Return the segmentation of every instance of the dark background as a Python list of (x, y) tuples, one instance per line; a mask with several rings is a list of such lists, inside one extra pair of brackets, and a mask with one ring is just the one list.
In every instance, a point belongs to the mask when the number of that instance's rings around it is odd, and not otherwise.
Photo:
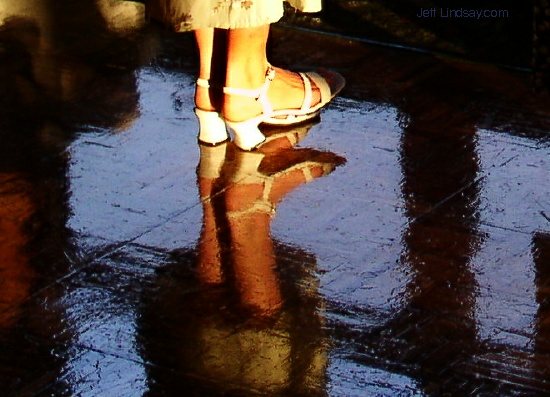
[[(393, 45), (401, 45), (417, 49), (446, 53), (464, 58), (522, 68), (531, 68), (533, 64), (533, 47), (535, 39), (533, 26), (535, 1), (489, 0), (324, 0), (322, 12), (315, 14), (299, 14), (288, 8), (283, 22), (300, 26)], [(485, 9), (499, 9), (508, 10), (509, 18), (487, 18), (483, 19), (461, 18), (417, 18), (420, 9), (433, 7), (442, 8)]]

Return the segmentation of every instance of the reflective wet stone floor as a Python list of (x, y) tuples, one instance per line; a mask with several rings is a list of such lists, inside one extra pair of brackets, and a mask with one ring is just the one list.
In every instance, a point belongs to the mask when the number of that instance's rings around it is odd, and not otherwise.
[(0, 351), (0, 382), (3, 396), (267, 395), (375, 396), (382, 395), (544, 395), (550, 392), (550, 102), (547, 94), (533, 94), (529, 75), (486, 65), (377, 47), (275, 26), (270, 51), (274, 64), (306, 69), (321, 65), (341, 71), (349, 82), (346, 90), (315, 121), (291, 129), (265, 129), (269, 142), (258, 152), (241, 152), (231, 144), (199, 148), (193, 111), (194, 47), (189, 35), (169, 35), (151, 26), (131, 34), (123, 29), (140, 21), (138, 16), (116, 19), (104, 9), (66, 17), (49, 9), (0, 8)]

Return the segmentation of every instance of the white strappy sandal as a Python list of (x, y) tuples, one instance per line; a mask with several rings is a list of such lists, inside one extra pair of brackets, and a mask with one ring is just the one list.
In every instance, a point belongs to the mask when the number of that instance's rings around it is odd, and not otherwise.
[[(195, 112), (200, 123), (199, 141), (204, 144), (215, 145), (224, 142), (229, 139), (225, 126), (229, 128), (235, 137), (235, 144), (241, 149), (249, 151), (254, 149), (265, 141), (265, 137), (258, 128), (259, 124), (286, 126), (302, 123), (318, 116), (322, 107), (329, 103), (345, 86), (345, 81), (341, 75), (334, 73), (338, 81), (332, 89), (323, 76), (316, 72), (299, 73), (304, 85), (304, 97), (301, 108), (291, 108), (274, 110), (267, 96), (267, 92), (271, 83), (275, 77), (275, 68), (268, 66), (264, 83), (259, 89), (246, 89), (231, 87), (223, 87), (223, 93), (231, 95), (238, 95), (253, 98), (262, 106), (262, 113), (252, 118), (238, 122), (224, 120), (218, 112), (201, 110), (196, 107)], [(320, 101), (311, 107), (313, 92), (312, 81), (320, 91)], [(197, 86), (210, 88), (209, 81), (205, 79), (197, 79)]]
[[(224, 87), (223, 92), (230, 95), (238, 95), (253, 98), (262, 106), (262, 113), (255, 117), (242, 121), (236, 122), (225, 120), (226, 126), (232, 131), (235, 136), (235, 144), (240, 148), (244, 150), (253, 150), (266, 140), (258, 127), (260, 123), (287, 125), (305, 121), (317, 116), (320, 109), (333, 99), (336, 94), (341, 91), (345, 84), (343, 77), (339, 76), (341, 81), (332, 93), (330, 87), (325, 78), (316, 72), (299, 73), (303, 80), (304, 86), (304, 98), (301, 108), (297, 109), (285, 109), (273, 110), (267, 94), (269, 87), (275, 76), (275, 70), (272, 66), (268, 66), (264, 83), (259, 89), (246, 89), (230, 87)], [(316, 105), (311, 106), (312, 94), (313, 90), (311, 82), (313, 82), (320, 91), (321, 100)]]

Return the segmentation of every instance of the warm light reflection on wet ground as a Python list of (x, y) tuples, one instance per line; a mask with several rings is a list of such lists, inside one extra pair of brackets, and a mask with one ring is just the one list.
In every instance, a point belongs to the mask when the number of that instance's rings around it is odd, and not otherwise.
[(542, 394), (550, 392), (549, 262), (550, 248), (550, 117), (548, 96), (532, 96), (527, 77), (491, 67), (380, 49), (276, 28), (272, 54), (277, 63), (304, 66), (322, 64), (340, 69), (349, 81), (347, 91), (322, 113), (321, 121), (289, 129), (266, 129), (270, 142), (261, 152), (244, 153), (229, 144), (211, 148), (197, 146), (192, 97), (193, 86), (192, 43), (187, 36), (174, 38), (152, 29), (131, 33), (124, 29), (140, 21), (139, 8), (126, 9), (127, 20), (116, 20), (107, 6), (87, 8), (87, 23), (99, 33), (92, 37), (69, 29), (75, 21), (47, 8), (41, 11), (29, 2), (10, 18), (6, 7), (0, 9), (0, 288), (0, 382), (8, 395), (353, 395)]

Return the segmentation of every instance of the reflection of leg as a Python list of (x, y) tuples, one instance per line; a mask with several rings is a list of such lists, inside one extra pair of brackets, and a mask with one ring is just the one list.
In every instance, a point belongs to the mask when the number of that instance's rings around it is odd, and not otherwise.
[(218, 237), (218, 225), (213, 203), (216, 199), (216, 187), (218, 179), (220, 175), (220, 171), (225, 159), (226, 145), (222, 145), (217, 147), (210, 147), (200, 146), (201, 156), (198, 171), (198, 180), (199, 192), (203, 208), (203, 223), (198, 245), (199, 257), (197, 272), (198, 278), (203, 282), (209, 284), (217, 284), (221, 283), (223, 278), (221, 264), (221, 252), (220, 243)]
[[(272, 315), (282, 306), (282, 299), (275, 267), (275, 259), (273, 249), (273, 243), (270, 237), (270, 214), (260, 210), (242, 216), (228, 217), (232, 245), (233, 263), (233, 271), (243, 306), (258, 312), (262, 315)], [(229, 193), (230, 197), (238, 193)], [(245, 205), (246, 200), (240, 202)]]
[[(270, 314), (279, 309), (282, 303), (279, 281), (276, 272), (273, 245), (270, 234), (270, 220), (275, 211), (275, 205), (283, 199), (286, 194), (314, 178), (328, 174), (335, 166), (344, 160), (332, 154), (306, 150), (294, 150), (270, 156), (278, 160), (274, 163), (269, 162), (270, 157), (264, 157), (263, 153), (249, 153), (239, 152), (235, 163), (236, 169), (232, 176), (234, 183), (229, 186), (225, 194), (225, 199), (233, 256), (233, 268), (237, 285), (241, 293), (241, 298), (244, 305), (259, 310), (265, 314)], [(260, 172), (260, 168), (273, 169), (274, 165), (279, 167), (277, 171), (265, 174)], [(283, 160), (283, 166), (278, 162)], [(263, 167), (265, 161), (268, 165)]]
[(230, 185), (225, 195), (228, 225), (230, 230), (231, 246), (233, 258), (233, 270), (237, 287), (240, 292), (242, 304), (247, 307), (264, 315), (274, 314), (281, 306), (282, 302), (278, 279), (275, 270), (275, 259), (273, 249), (273, 243), (270, 236), (270, 225), (271, 207), (265, 202), (266, 206), (260, 205), (264, 190), (263, 179), (256, 174), (257, 168), (263, 157), (261, 153), (238, 153), (237, 168), (232, 177), (237, 183)]

